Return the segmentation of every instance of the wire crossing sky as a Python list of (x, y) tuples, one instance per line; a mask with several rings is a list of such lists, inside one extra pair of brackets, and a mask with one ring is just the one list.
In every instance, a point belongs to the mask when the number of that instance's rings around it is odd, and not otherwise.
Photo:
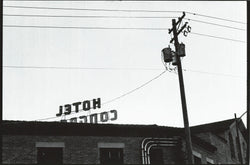
[[(155, 19), (170, 18), (174, 19), (176, 17), (169, 17), (163, 16), (159, 17), (153, 16), (149, 17), (151, 16), (101, 16), (85, 15), (27, 15), (9, 14), (3, 14), (3, 16), (14, 17), (50, 17), (67, 18), (107, 18), (126, 18), (135, 18), (140, 19), (138, 18), (145, 19)], [(199, 20), (192, 19), (186, 18), (185, 18), (186, 20), (198, 22), (218, 26), (240, 30), (245, 31), (246, 29), (237, 28), (235, 27), (222, 25), (220, 24), (216, 24), (211, 22), (207, 22)]]
[[(27, 6), (10, 6), (6, 5), (2, 7), (17, 8), (21, 8), (38, 9), (45, 9), (62, 10), (79, 10), (96, 11), (111, 11), (128, 12), (152, 12), (169, 13), (173, 13), (186, 12), (184, 11), (172, 11), (162, 10), (164, 11), (156, 10), (126, 10), (104, 9), (95, 9), (79, 8), (69, 8), (47, 7), (43, 7)], [(189, 12), (186, 13), (190, 14), (205, 17), (221, 20), (226, 21), (237, 23), (246, 24), (245, 22), (242, 22), (228, 19), (216, 17), (214, 16), (210, 16), (202, 14), (195, 13)]]
[[(190, 125), (194, 125), (234, 118), (234, 112), (239, 116), (246, 111), (246, 2), (167, 2), (103, 1), (97, 2), (79, 1), (4, 1), (3, 7), (3, 120), (29, 120), (46, 119), (46, 121), (60, 121), (56, 114), (60, 105), (70, 104), (74, 102), (101, 98), (103, 104), (100, 109), (93, 109), (85, 114), (98, 113), (115, 109), (118, 113), (118, 119), (112, 123), (135, 124), (153, 124), (183, 127), (180, 94), (177, 74), (166, 71), (161, 59), (161, 49), (170, 46), (174, 51), (174, 45), (169, 43), (173, 36), (167, 33), (172, 26), (172, 19), (178, 19), (184, 11), (186, 15), (180, 27), (186, 22), (191, 27), (191, 31), (186, 37), (182, 34), (179, 35), (179, 43), (184, 42), (186, 49), (186, 55), (182, 60), (187, 106)], [(79, 114), (75, 113), (69, 116), (65, 116), (67, 120)], [(244, 123), (246, 118), (242, 116)]]

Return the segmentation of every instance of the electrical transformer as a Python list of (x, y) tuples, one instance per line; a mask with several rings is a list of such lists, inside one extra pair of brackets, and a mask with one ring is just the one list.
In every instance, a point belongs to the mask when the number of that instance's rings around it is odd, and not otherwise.
[(184, 57), (185, 55), (185, 44), (181, 43), (180, 45), (179, 43), (179, 55), (180, 57)]
[(162, 51), (163, 56), (164, 58), (164, 62), (171, 62), (173, 60), (172, 57), (172, 51), (170, 47), (166, 48), (165, 47)]

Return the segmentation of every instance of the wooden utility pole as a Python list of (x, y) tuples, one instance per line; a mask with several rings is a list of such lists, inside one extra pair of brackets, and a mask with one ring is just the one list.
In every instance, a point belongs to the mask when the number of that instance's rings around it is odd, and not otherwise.
[(192, 152), (192, 148), (191, 135), (189, 125), (187, 109), (186, 102), (184, 86), (183, 78), (181, 61), (179, 52), (180, 52), (178, 39), (178, 35), (186, 26), (186, 24), (182, 26), (180, 30), (177, 33), (177, 29), (176, 27), (181, 21), (184, 18), (185, 14), (184, 12), (183, 15), (180, 19), (179, 17), (177, 24), (175, 19), (172, 19), (172, 28), (169, 32), (169, 33), (173, 32), (174, 37), (170, 42), (174, 41), (175, 49), (175, 53), (177, 64), (179, 80), (180, 90), (182, 106), (183, 118), (185, 130), (186, 149), (188, 158), (188, 164), (194, 164), (193, 156)]

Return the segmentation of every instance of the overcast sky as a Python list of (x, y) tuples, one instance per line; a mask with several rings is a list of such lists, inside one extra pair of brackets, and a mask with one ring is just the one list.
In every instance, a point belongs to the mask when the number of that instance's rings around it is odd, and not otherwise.
[[(91, 113), (98, 113), (115, 109), (118, 113), (118, 119), (108, 123), (137, 124), (153, 124), (183, 127), (182, 111), (178, 77), (175, 73), (166, 72), (156, 79), (154, 78), (163, 72), (165, 68), (161, 60), (161, 50), (168, 46), (172, 36), (168, 33), (168, 29), (172, 27), (171, 22), (172, 17), (176, 18), (182, 16), (182, 11), (186, 11), (185, 21), (192, 27), (191, 31), (186, 38), (181, 32), (179, 36), (179, 42), (183, 42), (186, 46), (186, 56), (182, 60), (186, 98), (190, 125), (195, 125), (234, 118), (234, 112), (238, 117), (246, 111), (246, 2), (226, 1), (201, 2), (197, 1), (193, 2), (159, 2), (109, 1), (98, 2), (37, 1), (3, 1), (3, 19), (3, 120), (37, 120), (56, 116), (60, 105), (71, 104), (75, 102), (100, 98), (102, 103), (119, 98), (104, 105), (99, 109), (79, 113), (65, 117), (68, 119), (74, 116), (87, 115)], [(15, 27), (9, 25), (28, 26), (80, 27), (131, 28), (152, 28), (150, 29), (91, 29)], [(73, 16), (71, 17), (55, 17), (19, 16), (21, 15), (42, 15)], [(76, 16), (117, 16), (112, 18), (74, 17)], [(77, 9), (95, 9), (122, 10), (124, 11), (85, 10), (72, 10)], [(20, 6), (31, 7), (49, 7), (54, 9), (20, 8)], [(58, 121), (62, 118), (54, 118), (46, 121)], [(137, 88), (153, 79), (154, 80), (141, 88)], [(71, 8), (71, 10), (63, 10), (57, 8)], [(246, 123), (246, 114), (242, 119)], [(174, 50), (174, 44), (169, 45)]]

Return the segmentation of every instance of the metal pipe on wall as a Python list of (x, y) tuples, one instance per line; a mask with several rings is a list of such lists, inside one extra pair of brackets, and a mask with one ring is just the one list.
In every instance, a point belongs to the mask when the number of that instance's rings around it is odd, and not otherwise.
[[(166, 144), (170, 145), (171, 144), (177, 144), (176, 140), (178, 140), (178, 137), (173, 137), (175, 138), (144, 138), (141, 144), (142, 156), (142, 164), (149, 164), (148, 160), (149, 161), (150, 161), (149, 157), (147, 153), (148, 150), (147, 147), (150, 143), (154, 143), (150, 145), (157, 144), (166, 145)], [(149, 140), (151, 141), (146, 141)], [(151, 150), (151, 147), (150, 148)]]
[[(147, 156), (147, 145), (151, 144), (149, 143), (154, 143), (165, 142), (166, 143), (174, 141), (171, 139), (173, 138), (169, 139), (171, 138), (163, 139), (165, 138), (161, 138), (155, 139), (155, 138), (147, 142), (146, 143), (144, 147), (144, 157), (145, 161), (144, 159), (145, 164), (148, 164), (147, 159), (148, 161)], [(169, 141), (170, 140), (171, 140), (173, 141)]]
[(147, 139), (148, 140), (153, 138), (144, 138), (141, 144), (142, 156), (142, 164), (145, 164), (145, 157), (144, 152), (144, 148), (143, 145), (144, 147), (144, 143)]
[(150, 149), (155, 146), (171, 146), (172, 147), (177, 145), (173, 144), (152, 144), (148, 147), (147, 156), (147, 161), (149, 165), (150, 163)]
[(148, 161), (147, 156), (147, 148), (150, 143), (157, 144), (161, 144), (159, 143), (164, 144), (162, 143), (167, 144), (174, 144), (178, 142), (176, 142), (172, 140), (173, 141), (165, 140), (156, 140), (154, 141), (149, 141), (145, 144), (144, 148), (145, 154), (144, 152), (145, 157), (144, 155), (145, 161), (146, 163), (144, 164), (148, 164), (147, 159)]

